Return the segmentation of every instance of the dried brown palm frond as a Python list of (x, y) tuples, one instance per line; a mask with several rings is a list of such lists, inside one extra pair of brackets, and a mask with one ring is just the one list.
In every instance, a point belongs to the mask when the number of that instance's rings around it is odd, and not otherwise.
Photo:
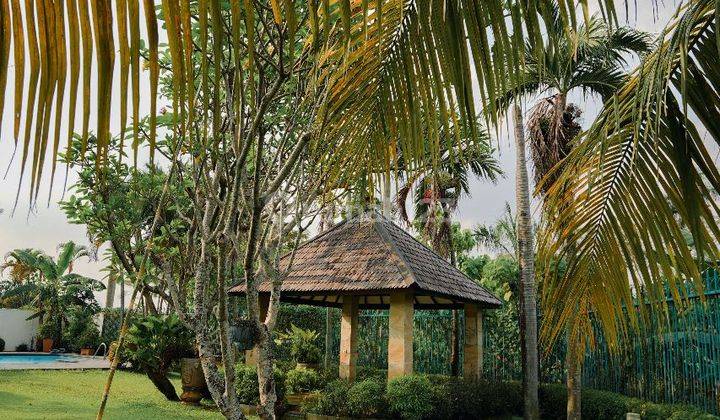
[[(571, 149), (571, 142), (580, 132), (581, 128), (577, 120), (581, 115), (581, 111), (575, 104), (566, 104), (563, 109), (556, 103), (560, 100), (557, 95), (538, 102), (530, 111), (526, 124), (526, 128), (529, 134), (529, 140), (535, 180), (536, 184), (545, 185), (551, 185), (555, 180), (556, 176), (552, 174), (548, 175), (554, 167), (566, 157)], [(544, 180), (547, 175), (548, 179)]]

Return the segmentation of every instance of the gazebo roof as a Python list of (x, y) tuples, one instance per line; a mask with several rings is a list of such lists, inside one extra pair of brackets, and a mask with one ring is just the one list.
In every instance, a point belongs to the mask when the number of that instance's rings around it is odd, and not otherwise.
[[(282, 286), (281, 301), (323, 306), (342, 307), (342, 296), (359, 296), (360, 308), (387, 308), (389, 304), (389, 293), (413, 290), (416, 308), (459, 308), (465, 303), (474, 303), (487, 308), (499, 307), (501, 303), (497, 298), (398, 226), (376, 212), (369, 212), (356, 219), (343, 221), (334, 227), (303, 244), (297, 249), (292, 267)], [(231, 294), (245, 294), (245, 284), (241, 283), (229, 289)], [(269, 293), (271, 284), (264, 280), (259, 286), (260, 293)], [(287, 265), (289, 258), (288, 254), (281, 259), (281, 267)]]

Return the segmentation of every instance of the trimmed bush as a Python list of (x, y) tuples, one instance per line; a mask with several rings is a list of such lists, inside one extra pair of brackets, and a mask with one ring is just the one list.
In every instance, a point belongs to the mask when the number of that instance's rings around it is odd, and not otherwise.
[[(240, 403), (251, 405), (258, 405), (260, 401), (259, 398), (259, 383), (256, 368), (239, 363), (236, 367), (236, 390)], [(276, 395), (278, 404), (283, 404), (285, 393), (285, 374), (275, 367), (274, 374)]]
[(349, 416), (358, 417), (381, 417), (387, 411), (386, 402), (384, 397), (385, 391), (385, 382), (370, 378), (357, 382), (350, 387), (347, 394), (347, 408)]
[(389, 381), (387, 386), (386, 397), (390, 413), (403, 419), (414, 420), (419, 420), (430, 415), (433, 410), (433, 387), (430, 381), (426, 376), (416, 375), (407, 375)]
[(5, 341), (1, 338), (0, 339), (0, 352), (5, 351), (5, 345), (6, 345)]
[(29, 348), (27, 344), (21, 344), (17, 346), (16, 345), (15, 351), (18, 352), (28, 352), (29, 350)]
[(304, 403), (302, 407), (303, 412), (332, 416), (338, 416), (347, 415), (347, 401), (350, 384), (344, 380), (339, 379), (329, 383), (320, 394), (316, 400)]
[(295, 368), (287, 372), (286, 375), (285, 385), (288, 393), (304, 393), (314, 391), (320, 389), (322, 386), (322, 381), (320, 375), (314, 370), (303, 368)]

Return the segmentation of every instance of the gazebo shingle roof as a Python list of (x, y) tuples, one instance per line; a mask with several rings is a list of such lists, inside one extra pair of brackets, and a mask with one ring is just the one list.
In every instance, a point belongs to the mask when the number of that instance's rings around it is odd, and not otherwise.
[[(469, 278), (401, 228), (377, 213), (372, 211), (357, 219), (342, 222), (331, 229), (303, 244), (297, 249), (291, 270), (282, 285), (282, 300), (291, 302), (313, 304), (324, 306), (340, 306), (342, 295), (365, 295), (360, 305), (367, 308), (387, 306), (388, 300), (382, 296), (394, 291), (413, 290), (416, 296), (416, 305), (431, 307), (457, 307), (465, 303), (475, 303), (485, 307), (499, 307), (501, 303), (495, 296)], [(244, 294), (246, 285), (242, 283), (230, 288), (230, 294)], [(266, 281), (259, 285), (260, 292), (270, 292), (270, 284)], [(281, 267), (286, 266), (289, 259), (287, 254), (281, 261)]]

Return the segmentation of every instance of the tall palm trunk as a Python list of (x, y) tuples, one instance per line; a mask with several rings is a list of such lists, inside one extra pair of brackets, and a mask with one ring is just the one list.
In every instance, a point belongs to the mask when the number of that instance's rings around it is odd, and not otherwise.
[[(581, 400), (582, 358), (580, 353), (583, 349), (581, 347), (583, 343), (579, 342), (572, 329), (568, 329), (568, 334), (566, 358), (565, 362), (566, 366), (566, 384), (568, 399), (567, 398), (566, 414), (568, 420), (579, 420), (581, 417)], [(554, 97), (554, 124), (556, 132), (555, 135), (556, 140), (565, 135), (563, 124), (564, 113), (567, 103), (567, 98), (565, 93), (559, 92)]]
[(566, 361), (567, 379), (567, 393), (568, 397), (566, 410), (568, 420), (579, 420), (581, 417), (581, 402), (582, 358), (579, 353), (582, 349), (581, 344), (577, 339), (576, 335), (568, 331), (568, 337)]
[(101, 330), (104, 335), (107, 327), (107, 317), (108, 313), (107, 309), (110, 309), (114, 307), (115, 291), (117, 282), (114, 273), (109, 275), (106, 289), (105, 312), (102, 318), (102, 326)]
[(392, 205), (393, 205), (391, 197), (391, 181), (390, 174), (388, 173), (383, 176), (382, 201), (382, 215), (386, 218), (390, 219), (392, 216)]
[[(324, 360), (324, 367), (327, 371), (331, 363), (332, 325), (332, 315), (331, 308), (327, 307), (325, 315), (325, 330), (324, 345), (325, 349)], [(319, 233), (322, 233), (332, 228), (335, 210), (334, 202), (330, 202), (323, 211), (320, 220)]]
[(515, 104), (513, 108), (514, 112), (516, 152), (516, 190), (517, 212), (517, 227), (520, 273), (520, 316), (523, 368), (524, 419), (539, 419), (538, 380), (538, 365), (536, 291), (534, 273), (534, 251), (530, 207), (530, 197), (528, 175), (526, 163), (524, 127), (522, 111), (519, 105)]

